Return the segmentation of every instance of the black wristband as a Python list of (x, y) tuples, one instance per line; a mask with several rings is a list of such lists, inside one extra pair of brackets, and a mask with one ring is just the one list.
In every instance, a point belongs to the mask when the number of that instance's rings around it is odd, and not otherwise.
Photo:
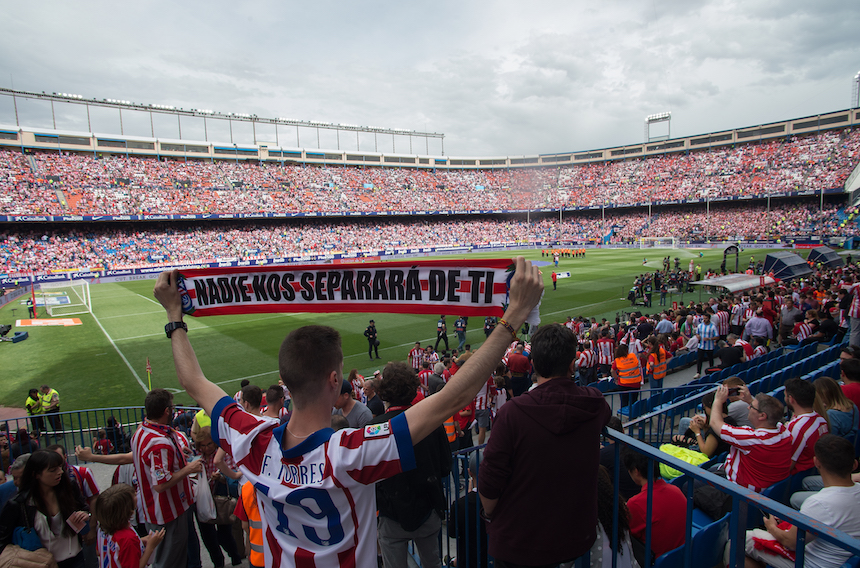
[(165, 325), (165, 331), (167, 338), (170, 338), (173, 332), (177, 329), (183, 329), (187, 332), (187, 326), (182, 320), (177, 322), (171, 322)]

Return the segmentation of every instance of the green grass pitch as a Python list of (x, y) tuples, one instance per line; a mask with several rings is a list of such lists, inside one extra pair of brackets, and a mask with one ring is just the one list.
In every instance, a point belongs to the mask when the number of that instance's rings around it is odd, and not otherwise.
[[(20, 343), (0, 342), (0, 366), (3, 378), (0, 387), (0, 405), (22, 407), (29, 389), (46, 383), (60, 391), (63, 411), (83, 409), (142, 405), (147, 380), (146, 358), (152, 365), (152, 386), (173, 389), (180, 405), (194, 402), (179, 387), (172, 360), (170, 344), (162, 331), (167, 317), (152, 295), (153, 280), (90, 286), (94, 314), (79, 315), (82, 326), (26, 328), (30, 339)], [(390, 360), (404, 360), (413, 343), (435, 341), (435, 316), (391, 314), (331, 314), (259, 314), (239, 316), (186, 317), (190, 339), (206, 376), (232, 396), (243, 377), (264, 388), (277, 382), (277, 354), (281, 341), (291, 329), (311, 323), (330, 325), (339, 330), (343, 337), (345, 375), (353, 367), (366, 376)], [(563, 322), (569, 314), (614, 318), (617, 312), (630, 307), (625, 297), (636, 274), (658, 270), (665, 255), (681, 258), (681, 268), (686, 268), (691, 258), (701, 262), (703, 269), (719, 267), (723, 250), (703, 250), (704, 258), (698, 259), (699, 250), (663, 249), (589, 249), (584, 259), (561, 259), (558, 271), (571, 271), (571, 278), (559, 279), (557, 291), (553, 291), (550, 279), (551, 267), (543, 268), (546, 290), (541, 306), (542, 323)], [(379, 335), (381, 360), (369, 361), (363, 332), (371, 316), (376, 322)], [(0, 310), (0, 323), (7, 324), (26, 316), (26, 309), (17, 299)], [(477, 347), (483, 340), (483, 318), (470, 318), (467, 341)], [(519, 253), (534, 261), (549, 261), (538, 250), (512, 253), (496, 252), (469, 256), (502, 258)], [(741, 254), (740, 264), (744, 268), (751, 255), (763, 260), (767, 250), (747, 250)], [(698, 292), (684, 295), (684, 302), (699, 298)], [(448, 342), (456, 348), (456, 336), (451, 330)], [(449, 330), (457, 314), (449, 314)], [(656, 294), (652, 312), (659, 311)]]

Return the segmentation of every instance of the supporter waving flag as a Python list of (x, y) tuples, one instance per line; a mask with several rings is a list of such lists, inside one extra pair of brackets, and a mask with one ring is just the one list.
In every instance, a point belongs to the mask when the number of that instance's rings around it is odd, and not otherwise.
[[(508, 259), (474, 259), (469, 261), (434, 260), (375, 263), (347, 263), (332, 265), (266, 266), (232, 267), (182, 270), (180, 288), (184, 287), (183, 306), (185, 313), (197, 316), (254, 313), (287, 312), (443, 313), (448, 309), (464, 316), (502, 316), (507, 305), (510, 281), (515, 267)], [(538, 306), (529, 319), (530, 325), (539, 323)]]

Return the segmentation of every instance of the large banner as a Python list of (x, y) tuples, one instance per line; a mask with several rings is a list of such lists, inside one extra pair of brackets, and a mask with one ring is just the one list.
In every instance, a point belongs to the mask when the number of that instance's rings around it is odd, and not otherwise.
[(307, 265), (207, 268), (181, 270), (180, 290), (184, 284), (183, 310), (195, 316), (283, 312), (351, 312), (374, 313), (445, 314), (468, 316), (502, 316), (507, 305), (509, 286), (515, 266), (510, 259), (475, 259), (467, 261), (438, 260), (404, 261), (377, 263), (346, 263), (326, 266)]

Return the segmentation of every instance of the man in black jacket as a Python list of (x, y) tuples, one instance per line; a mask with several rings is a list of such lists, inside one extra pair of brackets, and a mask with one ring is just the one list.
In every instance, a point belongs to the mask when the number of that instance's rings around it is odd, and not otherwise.
[(371, 319), (363, 335), (367, 338), (369, 344), (368, 353), (371, 360), (374, 359), (373, 355), (375, 351), (376, 359), (380, 359), (378, 351), (379, 342), (377, 336), (377, 332), (374, 320)]
[[(441, 520), (447, 505), (441, 481), (450, 474), (451, 460), (450, 447), (443, 427), (439, 426), (436, 430), (414, 446), (416, 468), (396, 475), (377, 484), (378, 528), (379, 544), (385, 566), (407, 566), (407, 547), (410, 540), (414, 542), (423, 566), (441, 568), (439, 536), (441, 528)], [(387, 364), (383, 370), (378, 395), (389, 404), (388, 412), (374, 419), (371, 423), (385, 423), (410, 407), (420, 384), (413, 370), (404, 362), (395, 361)]]

